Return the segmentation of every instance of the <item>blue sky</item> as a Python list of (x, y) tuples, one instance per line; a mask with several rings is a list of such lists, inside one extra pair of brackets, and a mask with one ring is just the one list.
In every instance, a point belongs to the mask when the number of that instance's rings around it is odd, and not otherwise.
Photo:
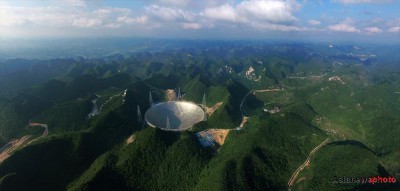
[(392, 0), (246, 0), (123, 0), (116, 1), (96, 0), (86, 1), (82, 0), (0, 0), (0, 38), (47, 38), (102, 37), (143, 37), (166, 38), (213, 39), (269, 39), (340, 41), (356, 40), (360, 41), (393, 42), (400, 42), (400, 1)]

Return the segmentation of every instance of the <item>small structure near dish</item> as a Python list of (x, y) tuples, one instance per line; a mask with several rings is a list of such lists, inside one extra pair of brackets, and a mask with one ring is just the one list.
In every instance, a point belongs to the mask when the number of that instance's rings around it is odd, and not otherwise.
[(272, 114), (277, 113), (281, 111), (278, 107), (274, 107), (274, 108), (270, 110), (266, 109), (262, 110), (265, 112)]
[(196, 133), (196, 135), (200, 143), (203, 147), (210, 147), (215, 145), (214, 138), (212, 134), (205, 132), (200, 132)]

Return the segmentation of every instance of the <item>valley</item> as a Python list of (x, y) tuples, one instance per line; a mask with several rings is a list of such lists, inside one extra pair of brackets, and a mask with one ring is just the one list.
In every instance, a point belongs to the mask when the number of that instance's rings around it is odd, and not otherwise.
[[(390, 60), (390, 50), (386, 55), (372, 46), (351, 46), (357, 53), (349, 56), (349, 46), (318, 43), (289, 43), (241, 41), (228, 41), (223, 43), (185, 41), (185, 47), (176, 41), (172, 41), (162, 50), (155, 47), (91, 58), (75, 57), (38, 60), (32, 59), (10, 59), (0, 62), (0, 103), (0, 142), (2, 147), (0, 165), (0, 190), (94, 190), (312, 190), (369, 190), (372, 184), (330, 184), (333, 177), (351, 177), (394, 176), (399, 180), (400, 132), (399, 125), (400, 99), (400, 73), (399, 60)], [(150, 126), (144, 118), (146, 112), (155, 104), (178, 99), (195, 104), (207, 114), (206, 118), (184, 131), (173, 132)], [(400, 184), (381, 184), (371, 188), (396, 190)]]

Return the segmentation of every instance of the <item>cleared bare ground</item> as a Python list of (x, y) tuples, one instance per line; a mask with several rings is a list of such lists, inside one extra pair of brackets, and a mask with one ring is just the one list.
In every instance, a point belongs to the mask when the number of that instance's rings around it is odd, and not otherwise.
[(242, 121), (239, 127), (242, 128), (243, 128), (243, 127), (246, 123), (249, 117), (243, 116), (242, 119)]
[(135, 135), (131, 135), (126, 141), (126, 144), (128, 144), (132, 143), (135, 139)]
[(217, 103), (213, 106), (211, 108), (207, 107), (206, 110), (206, 114), (207, 112), (208, 116), (210, 116), (221, 106), (223, 102), (219, 102)]
[(213, 139), (214, 142), (221, 146), (224, 144), (226, 138), (230, 131), (230, 129), (207, 129), (209, 130), (205, 130), (198, 133), (200, 133), (202, 137), (204, 137), (208, 135), (212, 135)]
[(209, 133), (213, 135), (214, 141), (221, 146), (222, 145), (224, 144), (226, 138), (230, 131), (229, 129), (211, 129), (210, 128)]

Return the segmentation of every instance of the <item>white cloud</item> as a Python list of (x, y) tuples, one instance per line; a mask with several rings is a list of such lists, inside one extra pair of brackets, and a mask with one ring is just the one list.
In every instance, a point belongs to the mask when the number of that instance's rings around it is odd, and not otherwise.
[(95, 10), (93, 13), (101, 15), (107, 15), (111, 13), (112, 11), (111, 10), (107, 8), (108, 9), (104, 8), (100, 8), (100, 9)]
[(42, 31), (43, 36), (50, 31), (58, 30), (65, 31), (71, 30), (72, 31), (79, 31), (77, 29), (87, 30), (88, 29), (97, 29), (101, 28), (108, 29), (113, 29), (125, 26), (133, 26), (130, 24), (142, 24), (147, 22), (147, 16), (133, 16), (132, 10), (125, 8), (121, 8), (105, 7), (90, 11), (85, 7), (71, 8), (49, 6), (45, 7), (11, 6), (6, 4), (2, 4), (0, 14), (0, 26), (2, 34), (12, 34), (16, 32), (29, 34), (29, 31)]
[(190, 0), (159, 0), (160, 3), (168, 5), (172, 5), (181, 7), (186, 6), (192, 1)]
[(165, 21), (191, 21), (194, 19), (195, 15), (192, 13), (181, 9), (177, 9), (169, 7), (161, 7), (157, 5), (152, 5), (145, 8), (147, 13), (153, 16), (154, 18)]
[(383, 32), (382, 31), (380, 28), (376, 27), (369, 27), (362, 29), (368, 34), (375, 34)]
[(354, 28), (354, 23), (349, 17), (341, 22), (340, 23), (328, 26), (328, 29), (332, 31), (339, 32), (343, 32), (356, 33), (361, 31), (355, 27)]
[(241, 27), (249, 26), (256, 29), (265, 30), (294, 31), (305, 30), (293, 25), (294, 22), (298, 20), (292, 13), (300, 9), (300, 5), (296, 1), (288, 0), (284, 1), (280, 0), (249, 0), (247, 1), (243, 1), (235, 5), (225, 4), (218, 6), (205, 8), (201, 14), (207, 19), (207, 22), (215, 26), (219, 26), (223, 25), (223, 22), (227, 22), (234, 26)]
[(293, 8), (294, 10), (297, 5), (289, 1), (267, 0), (262, 1), (260, 0), (251, 0), (247, 1), (244, 1), (237, 5), (236, 9), (238, 14), (242, 17), (247, 17), (248, 20), (253, 19), (257, 19), (261, 20), (275, 23), (286, 22), (291, 22), (297, 19), (292, 15)]
[[(21, 3), (11, 5), (8, 2), (1, 4), (0, 21), (1, 35), (5, 33), (12, 34), (12, 30), (27, 34), (31, 31), (43, 31), (44, 36), (49, 31), (72, 31), (79, 35), (87, 31), (95, 31), (99, 34), (109, 31), (109, 35), (123, 31), (130, 34), (133, 30), (138, 33), (152, 32), (157, 35), (158, 30), (151, 31), (156, 27), (175, 32), (185, 29), (197, 30), (207, 28), (204, 32), (215, 33), (228, 30), (232, 33), (245, 34), (253, 32), (260, 34), (270, 31), (312, 31), (316, 32), (329, 31), (366, 34), (375, 34), (391, 32), (400, 32), (400, 18), (392, 17), (392, 20), (377, 18), (362, 21), (360, 17), (353, 17), (361, 20), (354, 23), (350, 18), (339, 22), (335, 17), (325, 18), (321, 15), (318, 19), (302, 20), (302, 13), (298, 14), (303, 4), (297, 2), (306, 2), (299, 0), (228, 0), (224, 1), (212, 0), (195, 1), (191, 0), (158, 0), (144, 1), (143, 7), (124, 8), (108, 7), (82, 0), (60, 0), (61, 3), (41, 3), (34, 6), (25, 5)], [(388, 1), (354, 0), (330, 0), (340, 3), (348, 4), (388, 2)], [(349, 34), (339, 34), (344, 36)]]
[(72, 22), (72, 24), (73, 26), (85, 28), (93, 27), (97, 27), (101, 25), (102, 23), (103, 22), (99, 19), (80, 18), (77, 19)]
[(28, 24), (29, 23), (29, 19), (23, 15), (24, 10), (18, 9), (13, 7), (5, 6), (1, 6), (0, 17), (0, 28), (10, 27), (19, 26), (23, 26)]
[[(211, 0), (198, 1), (188, 0), (152, 0), (151, 2), (159, 4), (151, 4), (138, 9), (123, 8), (99, 6), (91, 1), (77, 0), (61, 0), (56, 3), (51, 1), (48, 5), (44, 4), (38, 4), (35, 6), (24, 5), (23, 3), (12, 6), (0, 0), (1, 5), (0, 18), (0, 22), (1, 34), (11, 34), (18, 30), (21, 34), (24, 33), (29, 34), (29, 31), (42, 31), (44, 36), (51, 31), (73, 31), (70, 33), (83, 34), (82, 31), (95, 31), (100, 34), (109, 30), (116, 31), (113, 29), (144, 31), (160, 27), (167, 29), (181, 26), (184, 29), (190, 29), (213, 28), (213, 30), (226, 30), (226, 27), (237, 30), (247, 27), (249, 32), (254, 29), (269, 31), (267, 30), (293, 31), (300, 31), (306, 29), (293, 24), (298, 20), (293, 14), (301, 7), (295, 0), (250, 0), (238, 2), (234, 0), (221, 1)], [(200, 5), (197, 7), (191, 7), (188, 5)]]
[(233, 7), (227, 4), (217, 7), (207, 8), (204, 11), (204, 16), (209, 18), (217, 20), (221, 20), (235, 22), (236, 20), (236, 15), (235, 11)]
[[(168, 26), (177, 26), (181, 25), (185, 29), (197, 29), (205, 27), (209, 28), (240, 27), (252, 27), (257, 29), (268, 30), (298, 31), (299, 27), (292, 26), (294, 22), (298, 20), (293, 14), (293, 12), (299, 10), (300, 6), (295, 0), (250, 0), (237, 3), (227, 3), (223, 4), (212, 1), (214, 3), (207, 3), (208, 0), (205, 3), (206, 7), (199, 12), (192, 12), (191, 9), (183, 9), (171, 6), (166, 7), (153, 4), (144, 8), (148, 17), (148, 22), (159, 23), (159, 25), (167, 26), (164, 21), (168, 22)], [(187, 1), (186, 3), (195, 3)], [(167, 2), (163, 1), (165, 5)]]
[(354, 4), (369, 3), (388, 3), (393, 1), (391, 0), (331, 0), (334, 2), (345, 4)]
[(70, 6), (81, 7), (86, 7), (86, 2), (83, 0), (64, 0), (65, 3)]
[(389, 30), (388, 28), (388, 32), (399, 33), (400, 33), (400, 26), (396, 26), (398, 27), (391, 27)]
[(265, 0), (250, 0), (248, 1), (243, 1), (235, 6), (235, 7), (228, 4), (225, 4), (218, 7), (212, 7), (204, 9), (204, 15), (209, 18), (217, 20), (221, 20), (233, 22), (250, 22), (256, 20), (263, 22), (278, 23), (291, 22), (297, 20), (297, 18), (293, 16), (292, 11), (298, 9), (298, 4), (292, 1)]
[(321, 22), (317, 20), (309, 20), (308, 23), (310, 25), (314, 25), (314, 26), (322, 24), (321, 23)]
[(347, 24), (342, 23), (340, 24), (339, 24), (328, 26), (328, 30), (329, 29), (333, 31), (340, 32), (360, 32), (360, 30), (354, 27)]
[(128, 24), (139, 23), (143, 23), (147, 22), (148, 18), (147, 16), (135, 17), (135, 18), (124, 16), (122, 17), (118, 17), (117, 20), (119, 22)]
[(244, 0), (132, 0), (135, 1), (141, 1), (145, 2), (150, 5), (152, 4), (160, 6), (185, 9), (198, 10), (196, 11), (202, 10), (209, 7), (217, 7), (226, 4), (233, 4)]
[(2, 5), (0, 15), (0, 28), (7, 27), (49, 27), (56, 28), (65, 26), (69, 24), (76, 19), (78, 12), (74, 10), (68, 11), (58, 7), (28, 7), (12, 6)]
[(183, 28), (186, 29), (198, 29), (202, 28), (202, 25), (198, 23), (183, 23)]
[(117, 8), (108, 7), (104, 8), (100, 8), (92, 12), (95, 14), (101, 16), (106, 16), (112, 14), (127, 15), (132, 13), (133, 12), (129, 9), (125, 8)]
[(259, 29), (271, 31), (283, 31), (287, 32), (292, 31), (304, 31), (308, 29), (302, 28), (301, 28), (294, 26), (278, 24), (270, 23), (258, 23), (256, 22), (251, 24), (252, 27)]
[(123, 25), (120, 24), (110, 23), (109, 24), (105, 24), (104, 27), (104, 28), (113, 29), (119, 28)]

